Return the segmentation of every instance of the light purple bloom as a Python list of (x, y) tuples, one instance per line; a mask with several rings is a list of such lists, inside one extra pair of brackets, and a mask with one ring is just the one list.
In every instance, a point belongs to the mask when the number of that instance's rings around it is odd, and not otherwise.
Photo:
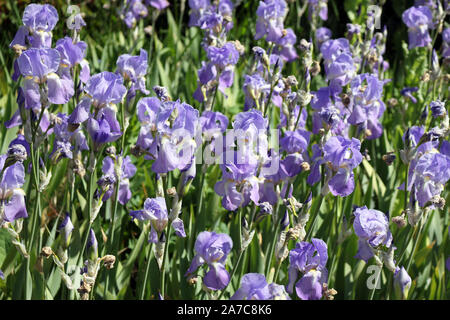
[(190, 276), (202, 265), (206, 263), (209, 267), (209, 270), (203, 278), (203, 284), (208, 288), (212, 290), (222, 290), (228, 285), (230, 278), (228, 271), (225, 268), (226, 259), (232, 248), (233, 243), (230, 237), (225, 234), (219, 234), (212, 232), (204, 231), (199, 234), (195, 243), (195, 248), (196, 254), (192, 262), (185, 275), (186, 276)]
[(352, 193), (354, 189), (354, 178), (353, 169), (357, 167), (361, 163), (363, 158), (360, 149), (361, 143), (357, 138), (347, 139), (341, 136), (332, 136), (325, 144), (323, 148), (323, 161), (329, 164), (333, 172), (335, 172), (334, 176), (328, 181), (328, 186), (332, 194), (336, 196), (338, 195), (345, 197)]
[(54, 28), (59, 18), (56, 9), (52, 6), (48, 4), (40, 5), (42, 4), (29, 4), (25, 9), (23, 14), (22, 21), (26, 27), (20, 28), (10, 46), (17, 44), (27, 47), (29, 43), (31, 47), (38, 48), (50, 48), (51, 44), (52, 36), (51, 32)]
[(430, 104), (430, 109), (434, 118), (441, 117), (445, 116), (447, 113), (447, 111), (445, 107), (445, 103), (439, 100), (435, 100), (437, 101), (432, 101)]
[[(121, 175), (120, 178), (120, 183), (118, 193), (118, 200), (120, 204), (125, 205), (131, 198), (131, 192), (129, 184), (129, 179), (135, 175), (136, 171), (136, 167), (132, 164), (130, 156), (126, 156), (122, 161), (122, 166), (120, 170)], [(116, 182), (119, 180), (115, 167), (115, 161), (110, 157), (105, 157), (102, 164), (102, 171), (104, 175), (114, 175)], [(117, 183), (115, 183), (114, 188), (110, 188), (105, 194), (102, 199), (102, 201), (105, 201), (115, 194), (115, 188), (117, 188)]]
[(314, 16), (318, 16), (322, 20), (326, 21), (328, 18), (328, 12), (327, 1), (329, 0), (308, 0), (309, 4), (309, 20), (311, 21), (313, 17)]
[(125, 80), (130, 80), (133, 84), (130, 90), (133, 94), (136, 90), (140, 90), (140, 91), (148, 96), (149, 92), (145, 86), (145, 75), (147, 74), (148, 62), (148, 56), (147, 52), (141, 48), (139, 56), (134, 56), (127, 54), (120, 55), (117, 61), (117, 72), (122, 75)]
[(393, 237), (389, 229), (389, 221), (387, 217), (383, 212), (372, 209), (368, 209), (366, 206), (355, 208), (354, 214), (355, 218), (353, 225), (355, 233), (359, 238), (358, 246), (358, 252), (355, 258), (363, 260), (366, 262), (374, 255), (372, 248), (376, 248), (382, 245), (387, 247), (391, 246)]
[(0, 205), (4, 207), (3, 216), (0, 216), (0, 221), (5, 220), (3, 221), (12, 222), (20, 218), (25, 218), (28, 216), (25, 202), (25, 193), (21, 188), (25, 182), (25, 170), (23, 164), (20, 162), (16, 162), (6, 167), (7, 155), (0, 155), (0, 172), (2, 172), (2, 176), (0, 178)]
[(93, 229), (90, 229), (88, 239), (86, 246), (86, 251), (87, 249), (90, 253), (90, 256), (96, 258), (98, 257), (98, 243), (96, 238), (95, 233)]
[(384, 82), (379, 80), (376, 75), (362, 74), (354, 78), (350, 83), (353, 99), (353, 109), (348, 121), (350, 123), (358, 126), (359, 130), (365, 132), (365, 138), (369, 139), (375, 139), (381, 136), (382, 132), (382, 125), (379, 121), (385, 110), (385, 105), (382, 100), (381, 101)]
[[(158, 243), (161, 235), (165, 230), (170, 221), (169, 222), (169, 218), (166, 203), (164, 198), (160, 197), (154, 198), (147, 198), (144, 204), (143, 210), (131, 211), (130, 214), (135, 219), (143, 221), (145, 220), (149, 220), (151, 224), (151, 230), (149, 234), (149, 242)], [(177, 236), (181, 237), (185, 237), (184, 226), (182, 220), (177, 218), (171, 222)]]
[[(305, 242), (300, 242), (296, 244), (295, 248), (290, 251), (289, 256), (290, 265), (289, 268), (289, 282), (287, 286), (287, 291), (291, 294), (293, 291), (294, 285), (298, 296), (303, 300), (321, 300), (323, 283), (327, 283), (328, 273), (326, 265), (328, 259), (327, 246), (325, 242), (319, 239), (312, 238), (311, 243)], [(303, 274), (299, 281), (297, 281), (299, 272)]]
[(420, 207), (424, 207), (434, 196), (438, 196), (444, 190), (444, 186), (450, 178), (450, 156), (440, 153), (431, 151), (426, 153), (419, 158), (413, 169), (413, 174), (408, 185), (408, 190), (414, 189), (415, 198), (418, 200)]
[(74, 227), (71, 221), (69, 213), (66, 213), (64, 219), (58, 227), (58, 230), (63, 232), (64, 240), (64, 245), (67, 247), (70, 241), (70, 238)]
[(158, 143), (156, 159), (152, 166), (153, 171), (159, 173), (165, 173), (176, 169), (185, 170), (190, 166), (197, 146), (194, 139), (196, 135), (196, 131), (198, 126), (198, 120), (199, 116), (198, 111), (188, 104), (178, 102), (168, 101), (164, 103), (164, 107), (157, 117)]
[(402, 266), (401, 268), (397, 267), (394, 274), (394, 287), (398, 295), (399, 296), (404, 297), (406, 298), (408, 291), (411, 286), (412, 281), (410, 276), (408, 274), (404, 267)]
[(287, 13), (287, 3), (283, 0), (264, 0), (260, 2), (256, 12), (258, 17), (256, 25), (256, 29), (255, 40), (259, 39), (266, 35), (267, 35), (266, 40), (270, 42), (277, 42), (282, 36), (284, 27), (283, 22), (285, 17)]
[(49, 102), (55, 104), (66, 104), (74, 94), (73, 81), (66, 78), (61, 78), (57, 74), (60, 64), (61, 59), (58, 51), (54, 49), (38, 49), (32, 48), (22, 53), (17, 60), (20, 71), (25, 78), (23, 89), (25, 98), (25, 108), (41, 108), (41, 89), (39, 85), (45, 83), (47, 87), (47, 97)]
[(424, 47), (431, 43), (431, 38), (428, 32), (428, 29), (434, 29), (433, 19), (431, 10), (425, 6), (415, 6), (410, 8), (403, 12), (402, 17), (403, 22), (407, 25), (408, 29), (409, 43), (409, 49), (417, 47)]
[(242, 276), (241, 282), (241, 286), (229, 300), (271, 300), (271, 295), (269, 290), (269, 286), (264, 275), (257, 273), (249, 273)]
[(96, 119), (92, 117), (88, 119), (87, 129), (89, 133), (94, 144), (94, 147), (97, 151), (103, 144), (115, 141), (123, 134), (120, 130), (120, 126), (116, 118), (115, 113), (112, 109), (105, 107), (100, 110), (98, 115)]

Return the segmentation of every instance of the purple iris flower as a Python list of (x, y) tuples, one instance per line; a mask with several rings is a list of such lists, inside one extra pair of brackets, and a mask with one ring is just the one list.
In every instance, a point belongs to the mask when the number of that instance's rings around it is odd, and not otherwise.
[(24, 218), (28, 217), (25, 201), (25, 193), (21, 188), (25, 181), (25, 172), (23, 164), (19, 161), (8, 166), (8, 155), (1, 155), (0, 158), (0, 204), (3, 208), (1, 211), (0, 221), (12, 222), (20, 218)]
[(51, 48), (52, 32), (59, 18), (56, 9), (52, 6), (48, 4), (40, 5), (42, 4), (29, 4), (25, 9), (23, 14), (22, 21), (24, 24), (18, 31), (14, 39), (10, 45), (11, 48), (15, 45), (20, 45), (26, 48), (30, 46), (36, 48)]
[[(123, 78), (119, 75), (109, 72), (102, 72), (89, 78), (84, 89), (84, 91), (87, 95), (81, 99), (81, 100), (75, 108), (69, 119), (69, 123), (74, 124), (80, 124), (87, 120), (88, 120), (91, 106), (101, 111), (105, 107), (111, 111), (104, 112), (111, 116), (111, 112), (115, 114), (112, 108), (114, 104), (120, 103), (124, 97), (127, 91), (126, 87), (123, 84)], [(96, 119), (99, 119), (98, 114)]]
[(444, 29), (442, 33), (443, 45), (442, 52), (442, 56), (446, 59), (450, 58), (450, 28), (448, 27)]
[(408, 29), (409, 43), (409, 49), (417, 47), (423, 47), (428, 46), (431, 42), (431, 38), (429, 34), (428, 29), (434, 29), (433, 17), (430, 9), (426, 6), (415, 6), (410, 8), (403, 12), (402, 17), (403, 22), (407, 25)]
[[(300, 242), (296, 244), (295, 248), (290, 251), (289, 256), (290, 265), (289, 268), (289, 282), (287, 286), (287, 290), (289, 293), (293, 292), (294, 285), (298, 296), (303, 300), (318, 300), (322, 298), (322, 293), (323, 283), (327, 283), (328, 273), (326, 265), (328, 259), (327, 246), (323, 240), (312, 238), (311, 243), (305, 242)], [(299, 272), (304, 275), (297, 282)]]
[(253, 273), (244, 274), (241, 280), (241, 286), (235, 293), (231, 298), (231, 300), (291, 300), (287, 294), (283, 286), (273, 283), (269, 285), (266, 280), (265, 276), (263, 274)]
[(285, 17), (287, 13), (287, 3), (283, 0), (264, 0), (260, 2), (256, 12), (258, 17), (256, 25), (256, 30), (255, 39), (257, 40), (267, 35), (266, 40), (270, 42), (277, 42), (283, 35), (284, 24), (283, 23)]
[[(356, 68), (354, 64), (354, 61), (351, 55), (347, 53), (343, 53), (330, 63), (325, 65), (325, 72), (328, 80), (330, 80), (330, 86), (343, 86), (349, 83), (351, 79), (355, 76), (356, 72)], [(325, 44), (320, 47), (323, 48)]]
[(145, 86), (145, 75), (147, 74), (148, 62), (148, 54), (144, 49), (140, 49), (140, 56), (134, 56), (127, 54), (120, 55), (117, 61), (117, 72), (122, 75), (125, 80), (129, 80), (132, 82), (132, 86), (130, 89), (134, 96), (136, 90), (140, 91), (146, 95), (150, 94), (149, 93)]
[(170, 5), (168, 1), (164, 0), (127, 0), (123, 6), (120, 11), (121, 19), (123, 19), (128, 28), (132, 28), (136, 26), (137, 22), (141, 19), (147, 17), (148, 13), (148, 7), (150, 6), (158, 10), (162, 10)]
[(298, 129), (295, 131), (286, 131), (283, 138), (280, 139), (280, 143), (281, 151), (287, 152), (286, 157), (282, 161), (281, 167), (284, 173), (289, 177), (294, 177), (302, 171), (302, 167), (301, 164), (308, 161), (308, 156), (306, 150), (308, 145), (309, 145), (311, 133), (303, 129)]
[(25, 108), (29, 109), (41, 108), (42, 92), (46, 92), (47, 97), (49, 102), (55, 104), (63, 104), (67, 103), (74, 93), (73, 82), (71, 79), (61, 78), (57, 74), (61, 60), (59, 52), (54, 49), (39, 49), (31, 48), (22, 53), (17, 60), (20, 71), (25, 79), (23, 89), (25, 100)]
[(74, 68), (77, 64), (81, 66), (80, 75), (80, 80), (84, 83), (86, 83), (90, 76), (90, 70), (89, 65), (86, 59), (85, 60), (87, 46), (84, 41), (79, 41), (73, 44), (73, 40), (69, 37), (65, 37), (57, 41), (55, 49), (59, 52), (61, 59), (59, 72), (62, 77), (72, 80), (70, 70)]
[(161, 101), (157, 98), (153, 97), (147, 97), (139, 100), (137, 104), (137, 115), (140, 122), (141, 126), (138, 138), (136, 144), (139, 147), (145, 152), (145, 159), (150, 160), (156, 158), (157, 150), (157, 141), (156, 137), (157, 131), (157, 124), (156, 120), (159, 113), (162, 109), (162, 105)]
[(355, 232), (359, 239), (358, 244), (358, 252), (355, 258), (363, 260), (366, 262), (374, 255), (372, 248), (376, 248), (382, 245), (387, 247), (391, 246), (393, 237), (389, 229), (389, 221), (387, 217), (383, 212), (372, 209), (368, 209), (366, 206), (355, 208), (354, 213), (355, 219), (353, 225)]
[(251, 75), (245, 75), (244, 83), (243, 88), (245, 96), (245, 100), (244, 104), (245, 110), (255, 107), (257, 102), (259, 103), (261, 96), (263, 95), (265, 96), (269, 94), (270, 90), (270, 84), (266, 82), (266, 80), (258, 73)]
[(419, 88), (417, 87), (405, 87), (400, 91), (401, 95), (406, 97), (410, 98), (413, 103), (417, 103), (417, 99), (412, 95), (412, 92), (417, 92)]
[(342, 38), (338, 38), (340, 39), (331, 39), (324, 42), (320, 48), (320, 52), (322, 53), (326, 65), (329, 64), (335, 60), (342, 54), (347, 53), (347, 54), (351, 54), (350, 45), (348, 39)]
[(215, 192), (222, 197), (222, 204), (224, 208), (230, 211), (234, 211), (241, 207), (245, 207), (252, 199), (255, 203), (259, 203), (259, 192), (258, 181), (255, 176), (257, 167), (257, 160), (251, 157), (239, 155), (234, 151), (223, 152), (224, 162), (221, 166), (222, 172), (222, 180), (217, 182), (214, 187)]
[(5, 280), (5, 278), (4, 274), (2, 270), (0, 270), (0, 279)]
[(327, 41), (332, 38), (332, 34), (331, 30), (325, 27), (321, 27), (317, 29), (315, 33), (315, 37), (317, 48), (318, 46), (319, 50), (322, 44), (323, 43)]
[(394, 273), (394, 288), (397, 293), (398, 297), (404, 297), (406, 298), (408, 291), (411, 286), (412, 282), (411, 278), (408, 274), (404, 267), (402, 266), (401, 268), (397, 267)]
[(92, 117), (88, 119), (87, 129), (89, 133), (94, 144), (94, 149), (98, 151), (103, 144), (115, 141), (123, 134), (120, 130), (120, 125), (116, 118), (115, 112), (109, 108), (102, 108), (97, 115), (97, 119)]
[(413, 174), (408, 185), (408, 190), (414, 189), (415, 197), (418, 201), (420, 207), (424, 207), (434, 196), (438, 196), (444, 190), (444, 186), (450, 178), (450, 155), (443, 154), (432, 150), (432, 151), (426, 153), (419, 158), (413, 169)]
[(332, 136), (325, 144), (323, 148), (323, 161), (328, 164), (332, 171), (335, 173), (328, 182), (328, 186), (331, 192), (335, 196), (340, 196), (344, 197), (350, 195), (354, 189), (354, 178), (353, 169), (357, 167), (361, 163), (363, 158), (360, 149), (361, 143), (357, 138), (347, 139), (341, 136)]
[(58, 230), (63, 232), (64, 242), (65, 247), (67, 247), (70, 241), (70, 238), (73, 231), (74, 227), (71, 221), (70, 216), (68, 213), (66, 213), (64, 218), (60, 225), (58, 226)]
[(206, 48), (208, 58), (210, 62), (202, 62), (202, 66), (198, 71), (198, 86), (193, 96), (198, 102), (203, 102), (205, 97), (202, 88), (208, 88), (207, 96), (211, 94), (216, 87), (216, 85), (212, 85), (212, 81), (218, 81), (217, 88), (223, 93), (225, 93), (225, 89), (232, 86), (234, 79), (234, 67), (238, 61), (241, 53), (234, 42), (228, 41), (222, 47), (210, 46)]
[(256, 273), (248, 273), (243, 276), (241, 280), (241, 286), (235, 293), (231, 298), (231, 300), (269, 300), (271, 297), (268, 284), (264, 275)]
[(296, 44), (297, 38), (294, 32), (291, 28), (287, 28), (286, 30), (285, 28), (285, 34), (276, 42), (279, 47), (274, 50), (274, 54), (279, 54), (285, 61), (289, 62), (294, 60), (298, 58), (298, 55), (295, 49), (294, 45)]
[(88, 239), (86, 246), (87, 251), (89, 251), (91, 257), (96, 258), (98, 257), (98, 242), (96, 238), (95, 233), (93, 229), (90, 229)]
[(327, 21), (328, 17), (328, 12), (327, 1), (329, 0), (308, 0), (309, 4), (309, 18), (310, 22), (312, 18), (314, 16), (319, 16), (321, 20)]
[(154, 198), (147, 198), (144, 204), (143, 210), (131, 211), (130, 214), (135, 219), (143, 221), (145, 220), (149, 220), (151, 224), (151, 230), (149, 234), (149, 242), (158, 243), (161, 235), (169, 223), (171, 223), (176, 235), (180, 237), (186, 237), (183, 221), (179, 218), (175, 218), (173, 221), (169, 221), (169, 218), (166, 203), (164, 198), (160, 197)]
[(188, 169), (191, 164), (197, 146), (195, 140), (199, 116), (198, 111), (188, 104), (179, 102), (168, 101), (164, 103), (164, 108), (159, 112), (156, 120), (158, 133), (157, 137), (158, 141), (156, 159), (152, 166), (153, 171), (159, 173), (165, 173), (176, 169), (183, 170)]
[[(118, 193), (118, 200), (120, 204), (125, 205), (131, 198), (131, 192), (129, 183), (129, 179), (135, 175), (136, 171), (136, 167), (132, 164), (131, 159), (128, 155), (122, 161), (122, 165), (120, 171), (120, 183)], [(117, 174), (114, 161), (111, 157), (105, 157), (102, 164), (102, 170), (103, 174), (108, 175), (115, 175), (116, 181), (118, 180)], [(102, 199), (102, 201), (105, 201), (111, 197), (115, 192), (115, 188), (117, 188), (117, 182), (114, 187), (109, 189), (105, 194)]]
[(365, 137), (368, 139), (375, 139), (381, 136), (382, 132), (382, 125), (379, 121), (385, 110), (385, 104), (381, 101), (384, 82), (379, 80), (376, 75), (363, 74), (357, 76), (352, 80), (350, 85), (353, 98), (353, 111), (347, 121), (353, 125), (357, 125), (360, 130), (366, 131)]
[(199, 22), (202, 17), (204, 13), (211, 5), (210, 0), (189, 0), (188, 2), (190, 10), (191, 10), (190, 15), (189, 26), (199, 26)]
[(437, 101), (433, 101), (430, 103), (430, 107), (432, 114), (432, 115), (434, 118), (441, 117), (445, 116), (447, 113), (447, 111), (445, 107), (445, 103), (439, 100), (435, 100)]
[(214, 232), (202, 231), (197, 237), (195, 244), (195, 248), (196, 254), (192, 262), (185, 275), (190, 277), (199, 267), (206, 263), (210, 269), (203, 278), (203, 283), (209, 290), (222, 290), (227, 286), (230, 280), (230, 276), (225, 267), (227, 257), (233, 247), (233, 243), (230, 237), (226, 234), (218, 234)]
[(159, 10), (162, 10), (169, 6), (171, 4), (166, 0), (146, 0), (147, 5), (149, 5)]

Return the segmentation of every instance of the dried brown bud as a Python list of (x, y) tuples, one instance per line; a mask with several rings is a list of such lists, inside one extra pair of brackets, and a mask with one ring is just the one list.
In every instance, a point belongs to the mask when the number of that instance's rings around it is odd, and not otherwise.
[(421, 77), (421, 81), (423, 82), (427, 82), (430, 81), (431, 76), (429, 71), (425, 72)]
[(28, 49), (27, 48), (19, 44), (15, 44), (12, 48), (15, 53), (16, 57), (20, 56), (24, 50)]
[(396, 227), (401, 228), (405, 227), (407, 222), (406, 223), (405, 214), (404, 212), (399, 216), (397, 216), (392, 218), (392, 222), (393, 222), (398, 226)]
[(52, 249), (50, 248), (52, 247), (43, 247), (41, 251), (41, 255), (45, 257), (45, 258), (49, 258), (53, 253)]
[(113, 268), (114, 266), (115, 260), (116, 262), (116, 257), (113, 255), (107, 255), (103, 257), (103, 263), (106, 268), (107, 269), (109, 270)]
[(176, 193), (176, 188), (174, 187), (170, 187), (172, 188), (168, 188), (167, 191), (167, 195), (171, 197), (174, 197), (175, 196), (177, 192)]
[(291, 75), (291, 76), (286, 77), (288, 78), (283, 79), (285, 84), (285, 85), (290, 87), (293, 86), (297, 86), (298, 84), (298, 82), (295, 76)]
[(194, 276), (190, 277), (187, 279), (188, 284), (191, 285), (191, 286), (196, 284), (198, 280), (198, 278)]
[(398, 102), (399, 101), (395, 98), (390, 98), (387, 102), (389, 107), (393, 107), (397, 106)]
[(314, 77), (319, 74), (321, 70), (320, 63), (318, 61), (314, 61), (313, 60), (312, 65), (310, 69), (310, 73), (312, 77)]
[(349, 94), (343, 93), (340, 95), (341, 99), (341, 100), (345, 107), (348, 107), (351, 101)]
[(337, 292), (334, 288), (331, 288), (329, 289), (327, 284), (325, 282), (323, 285), (323, 294), (326, 300), (334, 300), (334, 296), (338, 293)]
[(392, 165), (392, 164), (396, 158), (396, 156), (394, 152), (388, 152), (388, 153), (382, 156), (383, 161), (389, 166)]
[(307, 162), (302, 162), (301, 165), (300, 165), (303, 171), (309, 171), (310, 169), (310, 164)]
[(80, 295), (81, 300), (89, 300), (89, 294), (91, 290), (91, 285), (88, 284), (83, 281), (80, 286), (77, 290)]

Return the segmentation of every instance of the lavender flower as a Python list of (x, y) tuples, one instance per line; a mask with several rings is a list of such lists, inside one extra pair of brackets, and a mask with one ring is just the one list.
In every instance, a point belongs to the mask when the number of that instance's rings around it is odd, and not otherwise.
[(228, 271), (225, 268), (226, 259), (232, 248), (233, 243), (230, 237), (225, 234), (219, 234), (212, 232), (204, 231), (199, 234), (195, 243), (195, 248), (196, 254), (192, 262), (185, 275), (186, 276), (191, 277), (194, 272), (201, 266), (206, 263), (210, 269), (203, 278), (203, 283), (209, 290), (222, 290), (228, 285), (230, 278)]
[(416, 164), (412, 166), (413, 172), (410, 182), (408, 186), (408, 190), (414, 190), (415, 197), (418, 201), (420, 207), (423, 207), (436, 196), (440, 195), (443, 190), (445, 185), (450, 178), (450, 155), (446, 155), (435, 151), (430, 151), (421, 156), (418, 160)]
[(93, 229), (90, 229), (88, 239), (86, 246), (86, 249), (89, 253), (90, 258), (91, 256), (91, 260), (93, 260), (97, 259), (98, 255), (98, 243), (96, 238), (95, 233)]
[(241, 286), (235, 293), (231, 298), (231, 300), (291, 300), (284, 288), (284, 286), (278, 285), (274, 283), (268, 284), (266, 280), (264, 275), (256, 273), (249, 273), (244, 275), (241, 280)]
[(277, 42), (283, 35), (283, 31), (284, 27), (283, 22), (285, 17), (287, 13), (287, 3), (283, 0), (264, 0), (260, 2), (256, 12), (258, 17), (256, 25), (256, 29), (255, 40), (259, 39), (266, 35), (267, 35), (266, 40), (270, 42)]
[(426, 6), (416, 6), (408, 9), (402, 14), (402, 18), (403, 22), (407, 25), (408, 29), (409, 43), (409, 49), (417, 47), (423, 47), (428, 46), (431, 42), (431, 38), (428, 32), (428, 29), (434, 29), (433, 19), (431, 10)]
[(440, 117), (444, 117), (447, 113), (444, 102), (443, 102), (439, 100), (435, 100), (437, 101), (433, 101), (430, 103), (430, 107), (432, 114), (432, 116), (435, 118)]
[(134, 96), (137, 89), (146, 95), (150, 94), (149, 93), (145, 86), (145, 76), (147, 72), (148, 64), (148, 55), (145, 50), (141, 49), (139, 56), (134, 56), (127, 54), (122, 55), (118, 57), (117, 64), (117, 71), (126, 81), (128, 80), (132, 82), (132, 85), (129, 93), (130, 97)]
[(387, 216), (379, 210), (369, 209), (365, 206), (354, 209), (354, 214), (355, 218), (353, 226), (356, 234), (359, 238), (358, 245), (358, 252), (355, 258), (363, 260), (366, 262), (375, 255), (373, 249), (381, 246), (390, 247), (392, 242), (392, 235), (389, 229), (389, 222)]
[(17, 60), (20, 72), (25, 78), (23, 89), (25, 98), (25, 108), (30, 109), (40, 108), (43, 100), (42, 97), (46, 97), (50, 103), (59, 104), (63, 104), (67, 103), (74, 93), (73, 82), (66, 78), (60, 78), (56, 73), (59, 67), (61, 59), (58, 51), (54, 49), (38, 49), (32, 48), (24, 52)]
[(66, 213), (64, 219), (58, 227), (58, 230), (63, 232), (64, 242), (64, 247), (67, 248), (69, 244), (72, 232), (74, 228), (74, 227), (71, 221), (70, 216), (68, 213)]
[(165, 173), (176, 169), (185, 170), (190, 167), (196, 148), (195, 137), (198, 124), (198, 111), (191, 106), (185, 103), (168, 101), (164, 103), (164, 109), (157, 115), (158, 145), (156, 159), (152, 166), (153, 171), (159, 173)]
[(103, 144), (107, 143), (112, 142), (117, 140), (122, 134), (120, 130), (120, 126), (116, 118), (113, 110), (109, 108), (102, 108), (98, 114), (97, 119), (93, 118), (89, 118), (88, 122), (87, 129), (90, 135), (94, 145), (94, 149), (98, 151)]
[(155, 198), (147, 198), (144, 204), (144, 210), (132, 211), (131, 210), (130, 215), (134, 218), (142, 221), (149, 220), (151, 224), (151, 230), (149, 234), (149, 242), (158, 243), (161, 235), (169, 223), (172, 223), (172, 227), (173, 227), (177, 236), (182, 237), (186, 236), (183, 223), (181, 219), (177, 218), (170, 222), (167, 209), (165, 199), (161, 197), (157, 197)]
[(348, 120), (348, 122), (354, 125), (358, 125), (359, 130), (364, 132), (365, 139), (375, 139), (381, 136), (382, 132), (382, 126), (379, 120), (385, 110), (385, 106), (381, 99), (384, 82), (379, 80), (376, 75), (362, 74), (354, 78), (351, 83), (351, 87), (353, 99), (353, 110)]
[[(298, 296), (303, 300), (318, 300), (322, 298), (322, 291), (323, 283), (326, 283), (328, 275), (326, 265), (328, 258), (326, 243), (322, 240), (313, 238), (310, 243), (306, 242), (300, 242), (296, 244), (295, 248), (290, 251), (289, 256), (290, 263), (289, 270), (289, 282), (287, 286), (287, 291), (291, 294), (293, 291), (294, 285)], [(297, 281), (299, 272), (303, 274), (299, 281)]]
[(357, 167), (362, 161), (362, 155), (360, 152), (360, 148), (361, 144), (359, 140), (355, 138), (349, 139), (339, 136), (333, 136), (325, 144), (323, 148), (323, 161), (329, 165), (329, 166), (335, 174), (328, 181), (328, 186), (332, 194), (336, 196), (338, 195), (345, 197), (352, 193), (354, 189), (354, 178), (353, 169)]
[(394, 288), (396, 293), (398, 297), (402, 297), (404, 299), (407, 297), (409, 289), (411, 286), (412, 281), (411, 278), (403, 267), (399, 268), (398, 266), (394, 274)]
[(0, 179), (0, 207), (1, 205), (0, 225), (1, 225), (3, 221), (11, 222), (18, 219), (28, 217), (25, 201), (25, 193), (21, 188), (25, 182), (25, 172), (23, 164), (20, 162), (15, 162), (7, 166), (6, 159), (7, 161), (7, 155), (0, 155), (0, 170), (1, 174)]
[[(118, 174), (120, 174), (120, 181), (118, 193), (118, 200), (120, 204), (125, 205), (131, 198), (131, 192), (129, 184), (129, 179), (135, 175), (136, 171), (136, 167), (132, 164), (131, 159), (128, 155), (122, 159), (120, 155), (117, 159), (121, 159), (122, 164), (120, 169), (116, 168), (120, 165), (114, 160), (110, 157), (105, 157), (103, 161), (102, 167), (102, 171), (104, 175), (111, 175), (115, 176), (115, 181), (117, 182), (119, 179)], [(108, 199), (114, 194), (117, 187), (117, 183), (116, 183), (113, 188), (109, 188), (109, 189), (105, 194), (102, 199), (102, 201), (106, 201)]]
[(14, 47), (16, 44), (26, 48), (30, 46), (34, 48), (51, 48), (52, 33), (51, 32), (54, 28), (59, 18), (56, 9), (52, 6), (48, 4), (40, 5), (42, 4), (29, 4), (24, 11), (22, 19), (24, 26), (19, 28), (14, 39), (10, 45), (10, 47)]
[(327, 1), (329, 0), (308, 0), (309, 4), (308, 8), (309, 10), (309, 17), (310, 21), (311, 21), (313, 17), (318, 16), (322, 20), (326, 21), (328, 18), (328, 12)]

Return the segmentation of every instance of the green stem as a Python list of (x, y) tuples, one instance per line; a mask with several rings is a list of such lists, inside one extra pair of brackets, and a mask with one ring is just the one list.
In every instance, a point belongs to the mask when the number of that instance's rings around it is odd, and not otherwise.
[(146, 272), (145, 270), (144, 280), (142, 285), (140, 295), (139, 293), (139, 298), (140, 300), (144, 300), (145, 296), (145, 292), (148, 276), (150, 268), (151, 257), (152, 253), (152, 249), (153, 243), (150, 243), (149, 251), (148, 252), (147, 257)]

